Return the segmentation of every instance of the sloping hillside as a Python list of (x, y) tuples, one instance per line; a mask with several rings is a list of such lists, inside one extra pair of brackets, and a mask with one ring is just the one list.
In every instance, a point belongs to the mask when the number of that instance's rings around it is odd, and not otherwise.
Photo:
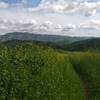
[(74, 51), (77, 50), (75, 51), (80, 51), (93, 50), (100, 50), (100, 38), (91, 38), (93, 39), (88, 39), (76, 42), (72, 43), (67, 46), (66, 45), (66, 49)]

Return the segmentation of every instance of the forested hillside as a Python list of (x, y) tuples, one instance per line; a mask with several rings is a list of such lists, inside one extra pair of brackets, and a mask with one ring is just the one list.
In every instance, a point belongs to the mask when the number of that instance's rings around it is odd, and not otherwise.
[(88, 39), (75, 42), (70, 44), (66, 46), (65, 46), (67, 50), (74, 51), (81, 51), (94, 50), (100, 50), (100, 38), (90, 38), (92, 39)]

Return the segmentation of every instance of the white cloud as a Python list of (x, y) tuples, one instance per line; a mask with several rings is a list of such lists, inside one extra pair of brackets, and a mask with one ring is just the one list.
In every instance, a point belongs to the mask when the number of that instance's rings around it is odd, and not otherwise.
[(29, 32), (34, 33), (49, 34), (63, 35), (76, 36), (100, 36), (99, 34), (100, 28), (100, 22), (99, 22), (95, 20), (91, 20), (90, 22), (86, 23), (82, 23), (78, 26), (74, 24), (59, 25), (59, 24), (54, 25), (53, 22), (47, 21), (46, 20), (43, 24), (42, 22), (40, 23), (35, 20), (32, 19), (15, 21), (13, 20), (14, 21), (10, 20), (5, 19), (1, 20), (0, 21), (0, 33), (5, 32), (5, 33), (10, 32), (20, 31), (21, 32)]
[(100, 19), (99, 21), (97, 20), (91, 20), (91, 24), (97, 26), (99, 29), (100, 27)]
[[(11, 5), (11, 4), (4, 7), (2, 5), (0, 8), (0, 34), (3, 33), (11, 32), (16, 31), (23, 31), (36, 33), (38, 32), (42, 34), (42, 33), (49, 34), (67, 35), (76, 36), (100, 36), (99, 32), (100, 32), (100, 10), (100, 2), (85, 2), (88, 0), (42, 0), (42, 2), (36, 7), (35, 8), (33, 7), (28, 8), (25, 6), (28, 1), (29, 0), (22, 0), (22, 4), (17, 4)], [(9, 7), (11, 9), (5, 9)], [(89, 17), (86, 17), (87, 16)]]
[(30, 11), (36, 11), (34, 10), (38, 11), (43, 12), (49, 13), (47, 12), (52, 13), (60, 13), (61, 14), (72, 13), (72, 10), (75, 14), (76, 13), (81, 15), (82, 13), (86, 16), (91, 16), (96, 14), (99, 9), (100, 11), (100, 2), (86, 2), (86, 0), (85, 1), (83, 0), (42, 0), (42, 1), (39, 6), (35, 9), (34, 8), (30, 8)]
[(21, 1), (23, 4), (27, 4), (28, 2), (28, 0), (21, 0)]
[(4, 9), (8, 7), (9, 5), (8, 4), (4, 2), (0, 2), (0, 9)]
[(79, 9), (81, 13), (82, 12), (87, 16), (95, 15), (100, 8), (100, 2), (91, 2), (93, 3), (89, 2), (82, 2), (84, 3), (80, 3)]
[(40, 11), (47, 12), (62, 13), (63, 13), (70, 10), (74, 9), (74, 5), (75, 6), (73, 2), (67, 2), (64, 0), (42, 0), (41, 4), (38, 6), (38, 10)]
[(79, 27), (80, 28), (92, 30), (99, 30), (100, 32), (100, 21), (92, 19), (87, 23), (85, 22), (86, 23), (81, 23)]

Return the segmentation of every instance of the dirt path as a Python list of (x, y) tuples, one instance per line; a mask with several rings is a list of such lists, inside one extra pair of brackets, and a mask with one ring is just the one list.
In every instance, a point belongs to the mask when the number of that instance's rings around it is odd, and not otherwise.
[(83, 81), (83, 87), (84, 93), (86, 100), (90, 100), (90, 97), (88, 85), (87, 81), (83, 80), (82, 83)]

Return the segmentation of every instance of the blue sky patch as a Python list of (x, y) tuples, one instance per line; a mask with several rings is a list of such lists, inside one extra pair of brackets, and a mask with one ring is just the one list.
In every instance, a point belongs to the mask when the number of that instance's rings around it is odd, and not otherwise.
[[(36, 6), (39, 4), (41, 0), (28, 0), (27, 6), (29, 7)], [(0, 0), (0, 2), (12, 3), (13, 4), (20, 3), (22, 1), (20, 0)]]

